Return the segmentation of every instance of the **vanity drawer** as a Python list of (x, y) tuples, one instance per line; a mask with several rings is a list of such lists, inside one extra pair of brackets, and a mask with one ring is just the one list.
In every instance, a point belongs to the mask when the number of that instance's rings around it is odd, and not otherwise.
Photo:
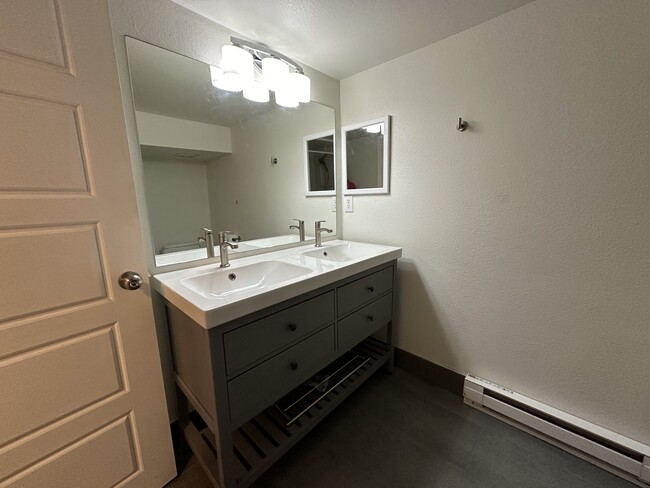
[(224, 334), (224, 346), (227, 374), (233, 373), (263, 357), (304, 336), (321, 327), (334, 321), (334, 290), (288, 308)]
[(233, 423), (244, 421), (271, 404), (316, 373), (333, 357), (335, 350), (335, 343), (334, 324), (266, 361), (228, 382), (228, 388), (230, 408), (230, 416)]
[(393, 266), (376, 272), (345, 285), (337, 289), (338, 309), (338, 317), (344, 316), (345, 314), (362, 305), (371, 301), (382, 294), (392, 289), (393, 285)]
[(338, 321), (338, 351), (347, 351), (388, 323), (391, 319), (392, 315), (392, 309), (393, 295), (390, 293), (366, 306), (342, 320)]

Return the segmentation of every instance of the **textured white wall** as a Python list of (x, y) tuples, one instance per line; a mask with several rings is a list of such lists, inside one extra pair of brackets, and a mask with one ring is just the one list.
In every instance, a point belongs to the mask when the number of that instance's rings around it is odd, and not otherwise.
[(206, 163), (168, 159), (162, 160), (155, 160), (143, 158), (144, 174), (144, 187), (149, 216), (152, 237), (157, 253), (161, 252), (161, 248), (166, 245), (196, 242), (198, 237), (202, 235), (201, 227), (210, 227), (211, 223), (208, 192)]
[[(355, 214), (344, 214), (344, 238), (404, 246), (404, 257), (399, 263), (398, 345), (403, 349), (454, 370), (476, 374), (635, 439), (650, 443), (650, 197), (650, 3), (646, 0), (540, 0), (454, 36), (341, 81), (342, 125), (350, 124), (389, 114), (393, 116), (391, 196), (354, 197)], [(454, 129), (458, 115), (470, 121), (470, 129), (462, 134)]]

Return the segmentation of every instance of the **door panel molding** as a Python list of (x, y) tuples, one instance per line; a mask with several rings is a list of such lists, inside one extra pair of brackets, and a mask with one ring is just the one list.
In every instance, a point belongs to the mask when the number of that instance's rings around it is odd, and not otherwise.
[[(63, 446), (52, 451), (42, 458), (20, 469), (1, 482), (0, 487), (8, 486), (19, 481), (21, 486), (38, 488), (44, 486), (53, 487), (82, 486), (117, 486), (133, 479), (143, 473), (142, 461), (136, 443), (136, 435), (133, 414), (129, 413), (113, 420)], [(111, 458), (113, 462), (104, 464), (104, 469), (82, 470), (74, 468), (88, 460), (88, 465), (97, 465), (96, 459)]]
[[(88, 409), (106, 400), (128, 391), (122, 347), (116, 323), (114, 325), (61, 340), (18, 354), (10, 356), (0, 361), (0, 391), (14, 393), (0, 397), (0, 409), (3, 413), (3, 421), (0, 425), (0, 447), (13, 442), (31, 433), (42, 429), (81, 410)], [(31, 406), (27, 411), (10, 408), (16, 403)]]
[[(11, 34), (14, 41), (11, 46), (0, 45), (0, 56), (16, 61), (29, 64), (52, 71), (63, 72), (74, 76), (70, 56), (70, 52), (59, 0), (22, 0), (22, 1), (3, 6), (4, 23), (0, 23), (3, 31), (13, 27)], [(28, 24), (34, 28), (24, 37), (26, 29), (22, 33), (20, 27)], [(37, 35), (44, 36), (40, 39), (34, 39), (35, 30)]]
[[(2, 180), (0, 192), (20, 193), (24, 192), (45, 193), (88, 194), (93, 195), (92, 181), (81, 106), (60, 101), (5, 91), (0, 91), (0, 151), (3, 161)], [(30, 144), (35, 133), (48, 134), (36, 144)], [(20, 148), (15, 153), (9, 152), (12, 147)]]

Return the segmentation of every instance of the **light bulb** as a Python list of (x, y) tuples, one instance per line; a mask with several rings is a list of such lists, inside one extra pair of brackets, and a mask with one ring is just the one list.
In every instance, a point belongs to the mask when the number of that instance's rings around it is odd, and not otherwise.
[(229, 91), (236, 92), (242, 91), (245, 85), (245, 82), (243, 78), (239, 73), (229, 72), (224, 72), (221, 78), (220, 78), (215, 82), (213, 82), (213, 86), (223, 90)]
[(285, 107), (291, 108), (298, 107), (299, 103), (295, 93), (291, 90), (288, 84), (286, 84), (275, 91), (275, 100), (278, 105)]
[(247, 83), (243, 90), (243, 95), (246, 99), (257, 102), (267, 102), (270, 100), (269, 91), (263, 83), (256, 80), (254, 80)]
[(220, 80), (223, 75), (223, 71), (224, 70), (219, 67), (210, 65), (210, 67), (211, 81), (213, 85)]
[(287, 82), (292, 92), (295, 93), (295, 96), (299, 102), (304, 103), (310, 102), (310, 79), (305, 75), (297, 72), (293, 72), (288, 75)]
[(262, 60), (262, 70), (264, 83), (269, 90), (275, 91), (285, 84), (289, 71), (289, 66), (285, 63), (277, 58), (267, 57)]
[[(220, 67), (211, 68), (212, 83), (215, 87), (229, 91), (240, 91), (245, 87), (248, 82), (253, 80), (254, 71), (253, 58), (249, 52), (234, 45), (224, 45), (222, 48), (222, 57)], [(221, 74), (219, 77), (219, 70), (221, 70)]]

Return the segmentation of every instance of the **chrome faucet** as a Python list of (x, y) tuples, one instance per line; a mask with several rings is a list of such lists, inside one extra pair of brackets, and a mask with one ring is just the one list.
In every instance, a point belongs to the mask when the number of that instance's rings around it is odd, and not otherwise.
[(220, 254), (220, 268), (230, 267), (228, 252), (228, 246), (232, 249), (237, 249), (239, 244), (234, 244), (228, 241), (228, 235), (234, 233), (230, 231), (220, 231), (218, 234), (218, 242)]
[(213, 234), (211, 229), (203, 228), (202, 229), (204, 233), (204, 236), (198, 237), (198, 242), (204, 241), (206, 243), (207, 257), (211, 258), (215, 256), (214, 251), (214, 247)]
[(290, 224), (289, 229), (298, 229), (299, 231), (299, 238), (301, 242), (306, 240), (305, 239), (305, 235), (304, 220), (294, 219), (292, 219), (298, 222), (298, 225), (291, 225)]
[(324, 232), (333, 233), (332, 229), (323, 228), (322, 229), (320, 224), (326, 221), (324, 220), (320, 221), (316, 221), (315, 224), (315, 247), (322, 247), (321, 237), (321, 233)]

